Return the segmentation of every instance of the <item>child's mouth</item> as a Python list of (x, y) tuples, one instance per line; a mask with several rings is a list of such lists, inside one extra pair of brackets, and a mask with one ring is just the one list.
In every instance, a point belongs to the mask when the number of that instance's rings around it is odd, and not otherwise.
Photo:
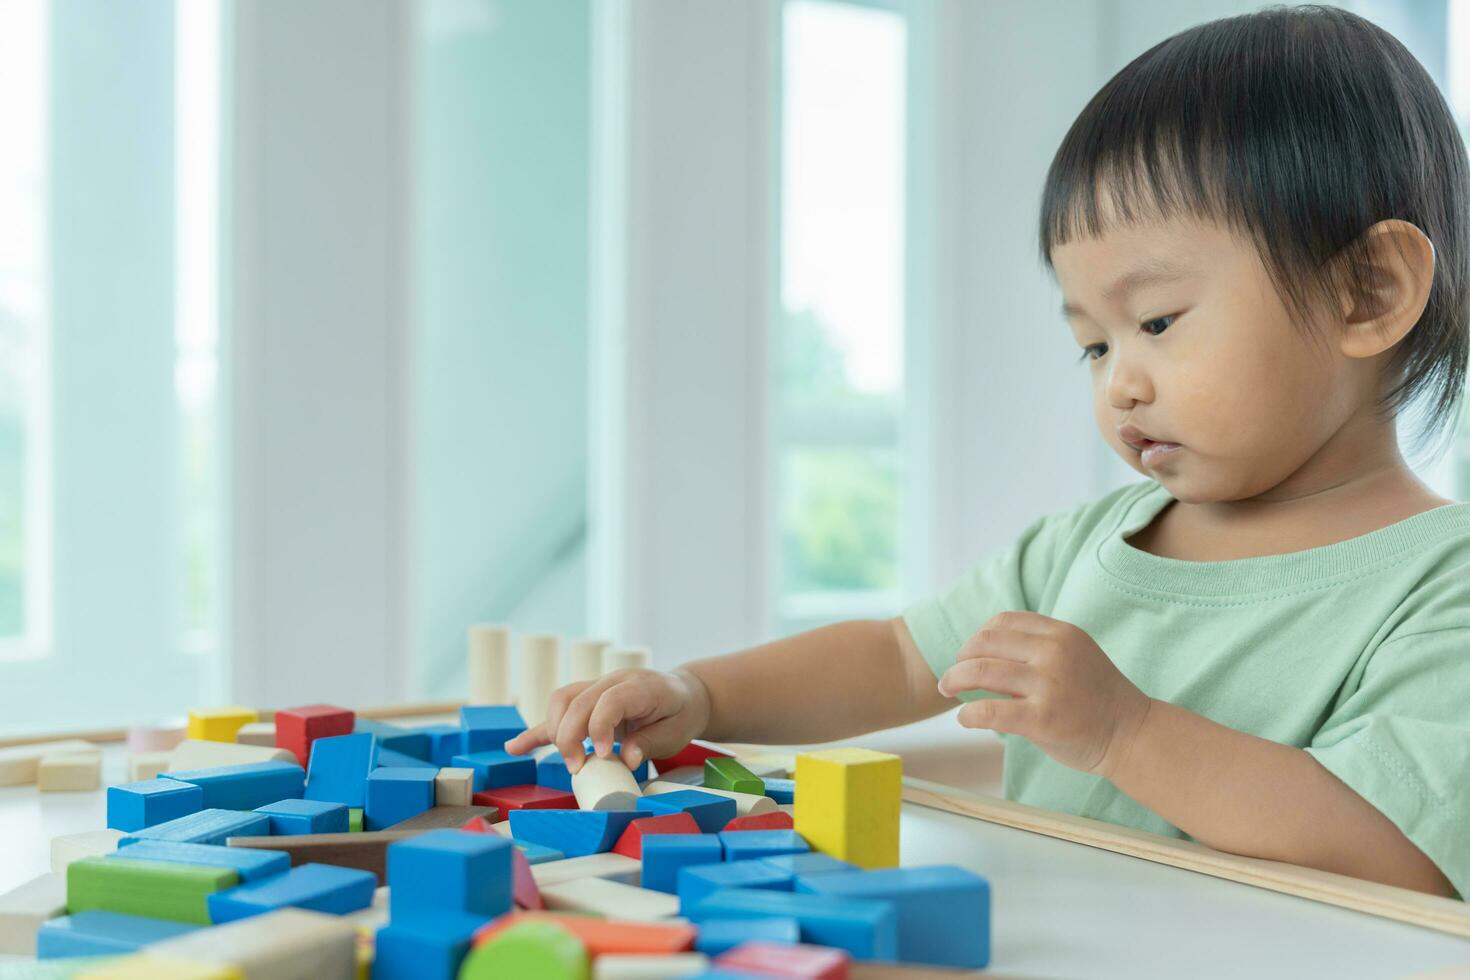
[(1140, 449), (1142, 465), (1147, 466), (1181, 448), (1180, 444), (1146, 441)]

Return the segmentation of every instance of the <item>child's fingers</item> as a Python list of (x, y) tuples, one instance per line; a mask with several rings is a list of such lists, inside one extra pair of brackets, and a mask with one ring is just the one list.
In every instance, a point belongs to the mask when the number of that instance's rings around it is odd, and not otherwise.
[(648, 690), (645, 685), (629, 683), (619, 683), (606, 690), (598, 700), (589, 717), (588, 733), (592, 739), (594, 751), (600, 756), (605, 757), (611, 753), (611, 748), (616, 736), (615, 728), (619, 727), (629, 716), (637, 717), (647, 712), (652, 705)]
[(1036, 671), (1032, 665), (993, 657), (981, 657), (961, 661), (950, 667), (939, 679), (938, 688), (942, 696), (953, 697), (958, 693), (978, 689), (996, 693), (1024, 696), (1032, 693), (1035, 689)]
[(555, 742), (570, 772), (574, 773), (580, 769), (584, 756), (583, 741), (587, 734), (588, 721), (597, 702), (610, 684), (607, 678), (603, 678), (584, 689), (572, 699), (560, 720), (556, 733)]
[(547, 733), (547, 725), (543, 723), (531, 727), (504, 743), (505, 751), (511, 754), (521, 755), (551, 741)]
[(583, 691), (591, 686), (593, 682), (575, 682), (561, 687), (553, 691), (548, 701), (547, 714), (543, 724), (548, 740), (554, 740), (559, 730), (561, 720), (572, 700)]
[(688, 737), (677, 728), (678, 723), (674, 715), (639, 729), (623, 738), (621, 756), (630, 769), (636, 769), (645, 759), (666, 757), (678, 751), (688, 742)]

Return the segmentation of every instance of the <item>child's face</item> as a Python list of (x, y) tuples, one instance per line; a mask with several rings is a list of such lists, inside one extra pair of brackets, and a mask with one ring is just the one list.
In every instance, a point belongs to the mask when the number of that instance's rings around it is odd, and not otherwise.
[[(1092, 346), (1083, 369), (1091, 372), (1096, 418), (1105, 440), (1136, 470), (1159, 481), (1185, 502), (1237, 500), (1262, 494), (1289, 479), (1354, 417), (1370, 380), (1364, 361), (1312, 342), (1295, 327), (1253, 245), (1223, 227), (1190, 218), (1134, 224), (1116, 224), (1100, 238), (1080, 238), (1053, 248), (1052, 259), (1068, 310), (1067, 319), (1079, 348)], [(1128, 422), (1154, 441), (1180, 444), (1178, 449), (1145, 460), (1117, 431)], [(1131, 290), (1108, 295), (1111, 285), (1139, 269), (1159, 271), (1167, 267), (1178, 272), (1137, 283)]]

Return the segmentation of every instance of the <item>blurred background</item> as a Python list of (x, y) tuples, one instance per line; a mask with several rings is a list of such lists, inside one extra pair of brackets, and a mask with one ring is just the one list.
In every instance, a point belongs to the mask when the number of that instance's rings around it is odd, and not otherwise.
[[(845, 618), (890, 616), (1009, 542), (1031, 520), (1141, 479), (1103, 444), (1055, 287), (1036, 257), (1035, 218), (1044, 171), (1069, 123), (1104, 80), (1152, 44), (1189, 26), (1260, 5), (1214, 0), (2, 0), (0, 7), (0, 729), (75, 728), (179, 715), (191, 704), (379, 703), (463, 695), (465, 630), (474, 621), (649, 646), (662, 667)], [(1432, 73), (1460, 117), (1470, 119), (1470, 0), (1368, 0), (1343, 4), (1392, 30)], [(1410, 461), (1441, 496), (1470, 497), (1470, 425), (1443, 453)]]

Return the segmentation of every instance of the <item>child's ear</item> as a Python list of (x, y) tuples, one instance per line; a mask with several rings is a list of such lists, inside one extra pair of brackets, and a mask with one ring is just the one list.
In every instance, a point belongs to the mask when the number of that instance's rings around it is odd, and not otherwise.
[(1345, 304), (1341, 349), (1348, 357), (1362, 358), (1377, 355), (1399, 342), (1418, 322), (1428, 301), (1436, 259), (1434, 245), (1416, 225), (1400, 219), (1389, 219), (1375, 224), (1364, 233), (1362, 244), (1367, 255), (1360, 261), (1357, 288)]

